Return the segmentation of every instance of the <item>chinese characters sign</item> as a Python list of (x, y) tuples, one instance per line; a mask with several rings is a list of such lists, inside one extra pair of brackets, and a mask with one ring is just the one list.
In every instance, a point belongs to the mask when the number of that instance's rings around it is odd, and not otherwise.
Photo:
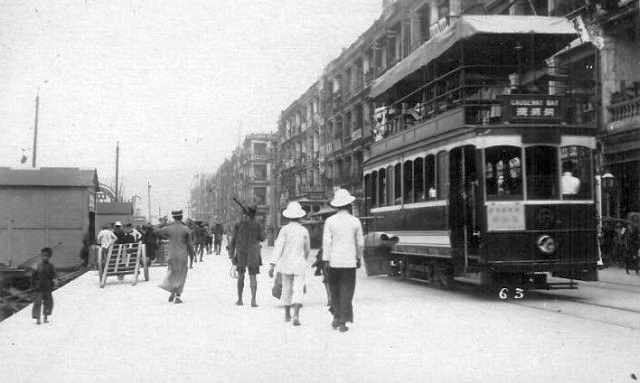
[(520, 203), (515, 202), (513, 203), (492, 203), (487, 206), (488, 231), (505, 231), (524, 230), (525, 228), (524, 206)]
[(505, 97), (507, 106), (506, 111), (507, 121), (514, 122), (527, 122), (531, 121), (548, 122), (559, 122), (562, 118), (561, 101), (559, 97), (540, 95), (511, 95)]

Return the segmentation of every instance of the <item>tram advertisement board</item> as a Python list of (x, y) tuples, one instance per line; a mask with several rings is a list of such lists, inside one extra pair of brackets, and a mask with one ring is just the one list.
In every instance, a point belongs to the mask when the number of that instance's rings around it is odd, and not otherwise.
[(525, 230), (525, 217), (523, 204), (519, 202), (500, 202), (498, 203), (489, 203), (487, 206), (487, 211), (488, 231), (510, 231)]
[(532, 95), (507, 95), (503, 96), (503, 102), (504, 109), (503, 114), (505, 122), (546, 122), (551, 123), (560, 122), (562, 118), (562, 101), (561, 97), (555, 96), (530, 94)]

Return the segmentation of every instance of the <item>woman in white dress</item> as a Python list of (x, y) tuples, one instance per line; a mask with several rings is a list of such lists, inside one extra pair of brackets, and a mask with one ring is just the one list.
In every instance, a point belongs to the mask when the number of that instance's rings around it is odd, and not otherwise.
[(310, 240), (308, 230), (300, 224), (300, 219), (307, 215), (299, 203), (294, 201), (289, 203), (282, 216), (289, 219), (289, 223), (281, 228), (275, 243), (269, 276), (273, 278), (275, 267), (282, 275), (282, 295), (281, 300), (285, 308), (285, 321), (291, 321), (291, 307), (294, 307), (293, 322), (294, 327), (300, 325), (299, 315), (304, 293), (305, 277), (309, 264), (308, 260), (310, 256)]

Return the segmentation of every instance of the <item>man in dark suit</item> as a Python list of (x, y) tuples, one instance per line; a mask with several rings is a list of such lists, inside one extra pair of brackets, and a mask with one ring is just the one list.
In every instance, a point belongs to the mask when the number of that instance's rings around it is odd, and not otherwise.
[(242, 297), (243, 293), (245, 272), (248, 270), (250, 279), (250, 286), (252, 298), (251, 303), (251, 307), (257, 307), (256, 299), (257, 285), (257, 281), (256, 277), (262, 264), (260, 252), (260, 242), (265, 241), (265, 235), (264, 230), (261, 224), (255, 220), (255, 215), (258, 208), (254, 205), (247, 208), (247, 212), (239, 222), (234, 226), (233, 233), (229, 247), (229, 255), (238, 272), (237, 290), (238, 298), (236, 305), (243, 305)]
[(169, 302), (182, 303), (181, 296), (186, 279), (188, 267), (188, 256), (195, 257), (195, 252), (192, 240), (192, 235), (191, 231), (182, 221), (183, 215), (181, 210), (172, 212), (174, 223), (159, 229), (155, 231), (156, 236), (169, 240), (168, 265), (166, 276), (160, 287), (170, 292)]

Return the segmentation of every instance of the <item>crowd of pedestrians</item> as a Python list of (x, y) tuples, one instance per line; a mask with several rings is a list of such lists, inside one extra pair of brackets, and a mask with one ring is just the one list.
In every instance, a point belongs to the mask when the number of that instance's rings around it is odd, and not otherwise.
[(640, 273), (639, 267), (640, 249), (640, 222), (621, 220), (607, 220), (603, 222), (603, 230), (601, 242), (602, 255), (604, 266), (613, 266), (624, 267), (628, 275), (630, 271), (635, 271), (636, 275)]

